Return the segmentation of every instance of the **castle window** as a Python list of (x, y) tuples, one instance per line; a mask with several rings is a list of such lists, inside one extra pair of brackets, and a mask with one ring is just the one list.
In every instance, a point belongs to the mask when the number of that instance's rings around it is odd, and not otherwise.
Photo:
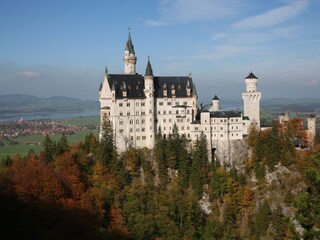
[(152, 113), (152, 110), (150, 108), (149, 113), (153, 114)]
[(231, 119), (231, 122), (235, 121), (233, 120), (235, 119)]
[(224, 122), (227, 122), (226, 118), (225, 120), (224, 118)]
[(159, 102), (159, 106), (163, 106), (163, 102)]
[(136, 115), (138, 116), (139, 115), (139, 111), (136, 111)]
[(139, 102), (136, 102), (136, 106), (139, 106)]
[(119, 129), (119, 133), (123, 133), (124, 131), (124, 129)]
[(158, 112), (159, 116), (161, 114), (159, 110)]
[(143, 124), (145, 124), (145, 120), (144, 119), (140, 122)]
[(122, 107), (123, 105), (123, 103), (119, 103), (119, 107)]
[(141, 128), (143, 129), (140, 131), (145, 132), (145, 128)]
[(198, 129), (198, 127), (195, 127), (196, 132)]
[(145, 115), (145, 112), (141, 112), (141, 115)]
[(187, 130), (190, 130), (190, 128), (191, 127), (187, 126)]
[(191, 113), (190, 112), (189, 108), (187, 111), (187, 114)]
[(137, 119), (136, 122), (136, 124), (139, 124), (139, 119)]
[(184, 130), (184, 127), (182, 125), (181, 130)]
[(223, 121), (223, 119), (220, 119), (221, 124)]
[(131, 124), (133, 124), (133, 120), (131, 118), (130, 123)]
[(123, 121), (119, 121), (119, 125), (123, 125), (125, 123)]
[(146, 136), (142, 136), (142, 140), (145, 140), (146, 138)]
[(130, 128), (130, 132), (133, 132), (133, 128)]
[(127, 102), (127, 106), (130, 107), (130, 102)]
[(166, 111), (163, 111), (163, 114), (166, 114)]
[(176, 110), (176, 114), (179, 114), (179, 110)]
[(143, 102), (142, 101), (141, 106), (145, 106), (145, 103)]
[(128, 117), (130, 114), (129, 110), (127, 113)]
[(152, 135), (150, 135), (150, 138), (152, 138)]
[(169, 119), (169, 123), (173, 122), (172, 121), (172, 119)]
[(139, 132), (141, 130), (138, 128), (137, 127), (136, 132)]
[(220, 134), (220, 137), (223, 137), (223, 134)]
[(169, 114), (171, 114), (171, 111), (169, 111)]
[(167, 102), (167, 105), (170, 106), (171, 106), (171, 102)]
[(238, 119), (235, 119), (236, 122), (238, 122)]
[(187, 101), (185, 101), (184, 100), (183, 105), (187, 105)]
[(137, 136), (137, 140), (140, 140), (140, 136)]
[(132, 135), (130, 139), (133, 141), (133, 137)]
[(177, 100), (175, 103), (176, 106), (180, 104), (179, 103)]
[(123, 112), (120, 112), (120, 116), (123, 116)]
[(223, 130), (223, 127), (220, 127), (220, 130)]
[(166, 123), (166, 119), (163, 119), (163, 123)]
[(238, 126), (236, 126), (236, 129), (238, 129)]
[(188, 133), (187, 137), (188, 135), (188, 138), (190, 138), (190, 134)]

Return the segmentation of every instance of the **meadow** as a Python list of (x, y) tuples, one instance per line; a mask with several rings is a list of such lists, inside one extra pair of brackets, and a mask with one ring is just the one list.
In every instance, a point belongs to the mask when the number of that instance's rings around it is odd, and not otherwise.
[[(15, 145), (4, 146), (0, 146), (0, 159), (1, 159), (7, 156), (13, 156), (17, 154), (24, 156), (28, 155), (29, 151), (33, 151), (38, 154), (42, 149), (42, 145), (27, 145), (23, 143), (28, 142), (43, 142), (45, 138), (45, 135), (30, 135), (28, 136), (21, 136), (13, 139), (19, 143)], [(98, 136), (98, 130), (93, 128), (99, 126), (99, 116), (89, 116), (87, 117), (77, 117), (68, 119), (60, 120), (62, 122), (67, 125), (88, 126), (93, 130), (77, 131), (71, 135), (67, 135), (68, 143), (71, 145), (78, 143), (85, 138), (85, 136), (92, 132), (94, 135)], [(59, 140), (62, 134), (58, 134), (54, 135), (50, 135), (50, 138), (55, 141)]]

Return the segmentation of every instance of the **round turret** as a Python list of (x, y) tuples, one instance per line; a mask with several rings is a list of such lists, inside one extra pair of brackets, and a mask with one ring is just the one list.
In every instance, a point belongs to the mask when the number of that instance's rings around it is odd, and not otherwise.
[(218, 97), (217, 96), (216, 94), (212, 100), (212, 106), (211, 110), (215, 112), (218, 111), (220, 111), (220, 101)]
[(246, 88), (246, 92), (256, 92), (257, 88), (258, 78), (251, 72), (245, 79)]

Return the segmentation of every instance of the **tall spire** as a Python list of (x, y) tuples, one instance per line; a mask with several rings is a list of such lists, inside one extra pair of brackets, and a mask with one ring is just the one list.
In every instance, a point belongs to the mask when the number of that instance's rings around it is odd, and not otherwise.
[(127, 28), (129, 29), (129, 34), (128, 39), (127, 41), (125, 50), (127, 50), (130, 52), (128, 53), (135, 54), (134, 48), (134, 44), (133, 46), (131, 36), (130, 29), (131, 28)]
[(130, 31), (130, 27), (129, 30), (129, 34), (125, 49), (124, 54), (124, 60), (123, 58), (124, 64), (124, 73), (127, 74), (136, 74), (136, 63), (137, 59), (135, 55), (134, 46), (133, 47)]
[(148, 56), (148, 61), (146, 69), (145, 76), (153, 76), (153, 72), (152, 67), (150, 61), (150, 56)]

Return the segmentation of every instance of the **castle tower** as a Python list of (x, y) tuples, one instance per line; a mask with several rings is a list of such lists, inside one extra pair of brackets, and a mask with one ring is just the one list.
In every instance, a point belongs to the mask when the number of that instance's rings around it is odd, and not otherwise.
[(220, 101), (218, 97), (217, 96), (216, 94), (212, 100), (212, 104), (211, 111), (218, 112), (216, 111), (220, 111)]
[(135, 55), (134, 46), (132, 43), (130, 32), (129, 31), (129, 36), (127, 41), (124, 53), (124, 60), (123, 58), (124, 64), (124, 74), (136, 74), (136, 63), (137, 59)]
[(261, 92), (257, 92), (257, 88), (258, 78), (251, 72), (245, 79), (246, 88), (246, 92), (242, 93), (242, 97), (244, 102), (244, 116), (245, 116), (249, 117), (250, 123), (259, 129), (260, 129), (260, 106)]
[(144, 78), (145, 86), (144, 92), (146, 97), (145, 105), (146, 113), (146, 121), (145, 119), (146, 127), (146, 146), (149, 148), (153, 148), (155, 143), (155, 127), (154, 118), (155, 114), (154, 109), (154, 80), (153, 71), (150, 63), (150, 59), (148, 57), (148, 61)]
[(312, 146), (313, 146), (314, 140), (315, 140), (316, 132), (316, 117), (314, 115), (310, 115), (307, 120), (307, 129), (309, 145)]

